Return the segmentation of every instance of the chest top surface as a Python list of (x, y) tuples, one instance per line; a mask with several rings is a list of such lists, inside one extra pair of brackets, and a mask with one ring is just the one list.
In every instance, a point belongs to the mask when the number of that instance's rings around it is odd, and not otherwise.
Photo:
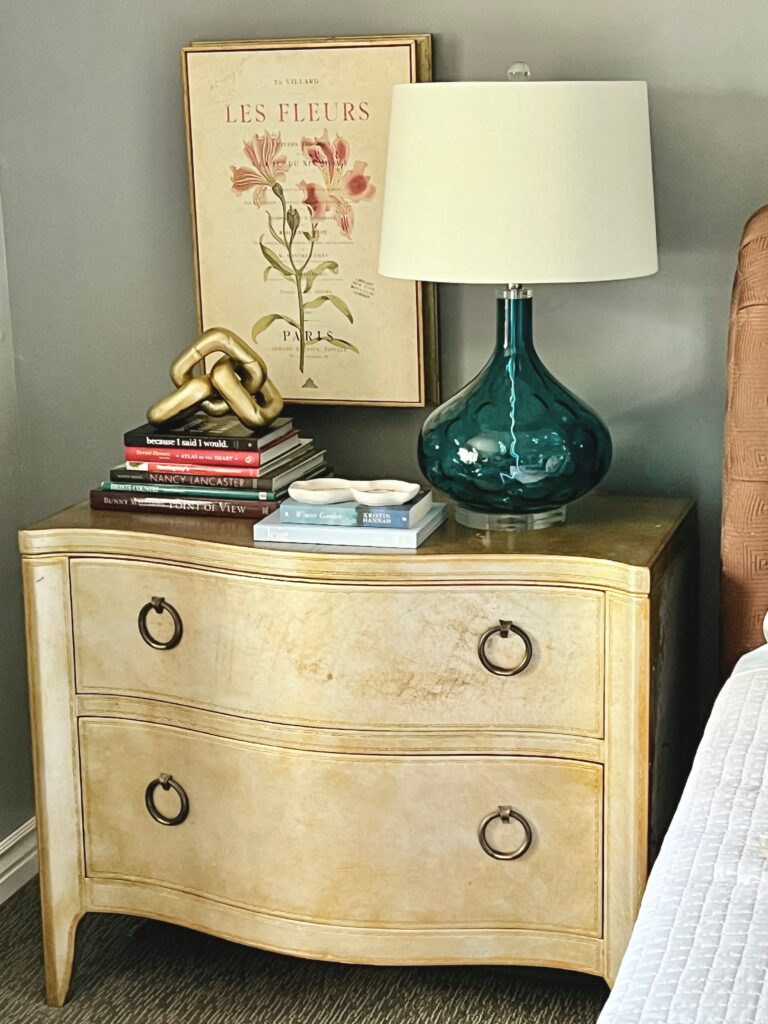
[(486, 532), (470, 530), (456, 523), (452, 518), (416, 551), (388, 551), (360, 548), (275, 544), (254, 545), (250, 520), (93, 511), (83, 501), (20, 533), (20, 550), (24, 556), (65, 555), (112, 555), (183, 563), (197, 566), (280, 577), (363, 582), (436, 581), (462, 581), (559, 582), (576, 585), (608, 586), (636, 593), (647, 593), (693, 520), (693, 503), (687, 499), (591, 495), (570, 507), (566, 525), (530, 532)]

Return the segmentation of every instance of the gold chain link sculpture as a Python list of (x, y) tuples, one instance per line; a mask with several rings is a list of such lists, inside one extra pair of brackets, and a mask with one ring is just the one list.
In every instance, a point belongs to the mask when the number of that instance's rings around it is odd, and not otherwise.
[[(170, 377), (177, 389), (151, 406), (147, 413), (149, 423), (157, 425), (173, 420), (199, 407), (211, 416), (223, 416), (231, 411), (246, 427), (253, 429), (269, 425), (281, 412), (284, 404), (280, 392), (269, 378), (265, 362), (243, 339), (225, 328), (210, 328), (176, 358), (170, 369)], [(205, 358), (217, 354), (221, 355), (209, 372), (205, 373)], [(201, 375), (193, 376), (194, 371), (200, 365)]]

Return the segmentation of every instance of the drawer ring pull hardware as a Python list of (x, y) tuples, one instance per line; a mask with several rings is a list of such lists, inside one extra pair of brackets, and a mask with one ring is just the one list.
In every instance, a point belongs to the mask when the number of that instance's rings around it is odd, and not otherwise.
[[(530, 824), (522, 814), (507, 805), (500, 805), (497, 811), (486, 816), (479, 825), (478, 836), (481, 847), (486, 854), (495, 859), (506, 861), (510, 861), (518, 859), (524, 855), (530, 847), (533, 839), (533, 834)], [(486, 832), (488, 825), (496, 819), (500, 819), (503, 823), (508, 824), (513, 820), (517, 821), (522, 827), (524, 832), (524, 838), (518, 847), (510, 852), (501, 851), (492, 846), (487, 839)]]
[[(150, 601), (143, 606), (138, 616), (138, 626), (141, 637), (150, 647), (160, 650), (168, 650), (177, 646), (181, 641), (183, 634), (183, 624), (178, 610), (162, 597), (152, 597)], [(174, 624), (173, 634), (168, 641), (159, 641), (152, 636), (147, 625), (148, 616), (151, 611), (161, 614), (165, 611), (169, 612)]]
[[(189, 801), (186, 791), (170, 774), (161, 773), (158, 777), (149, 783), (145, 791), (145, 805), (151, 817), (158, 823), (169, 826), (179, 825), (186, 819), (189, 813)], [(167, 791), (173, 789), (179, 797), (180, 803), (180, 810), (174, 817), (168, 817), (159, 811), (154, 802), (154, 794), (158, 785)]]
[[(522, 628), (507, 620), (499, 620), (499, 625), (491, 627), (483, 634), (478, 643), (478, 656), (484, 668), (494, 674), (501, 676), (514, 676), (524, 671), (530, 663), (533, 655), (533, 647), (529, 636)], [(487, 657), (486, 646), (489, 639), (497, 634), (506, 639), (510, 633), (514, 633), (522, 639), (525, 649), (522, 659), (516, 666), (510, 669), (506, 669), (496, 665)]]

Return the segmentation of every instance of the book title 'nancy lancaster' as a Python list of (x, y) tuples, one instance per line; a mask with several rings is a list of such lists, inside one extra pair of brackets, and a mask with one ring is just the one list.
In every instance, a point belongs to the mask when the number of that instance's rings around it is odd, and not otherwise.
[(333, 101), (279, 102), (270, 112), (264, 103), (226, 103), (225, 108), (226, 122), (232, 124), (257, 124), (264, 123), (269, 119), (271, 123), (310, 123), (367, 121), (370, 117), (369, 103), (363, 100), (358, 102), (344, 101)]

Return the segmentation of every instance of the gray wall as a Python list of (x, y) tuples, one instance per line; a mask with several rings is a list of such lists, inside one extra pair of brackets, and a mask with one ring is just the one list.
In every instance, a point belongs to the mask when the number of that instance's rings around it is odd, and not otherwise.
[(15, 534), (22, 522), (20, 454), (14, 359), (3, 230), (2, 206), (0, 206), (0, 616), (3, 622), (0, 637), (0, 842), (32, 814), (32, 791), (29, 750), (26, 690), (24, 678), (24, 637), (19, 565)]
[[(617, 451), (606, 487), (615, 491), (690, 494), (699, 499), (702, 524), (705, 688), (713, 684), (725, 339), (729, 293), (740, 229), (747, 216), (768, 198), (768, 83), (765, 0), (642, 0), (422, 0), (294, 0), (216, 0), (131, 0), (127, 4), (102, 0), (0, 0), (0, 181), (6, 205), (6, 227), (20, 406), (25, 520), (32, 520), (80, 498), (118, 456), (120, 435), (164, 388), (169, 359), (194, 336), (194, 301), (178, 49), (189, 40), (427, 31), (434, 33), (437, 79), (502, 79), (511, 60), (527, 59), (538, 78), (647, 78), (651, 97), (661, 268), (656, 278), (620, 283), (539, 288), (535, 326), (541, 352), (553, 371), (606, 416)], [(303, 421), (332, 451), (339, 470), (413, 475), (419, 411), (336, 410), (303, 412)], [(494, 311), (490, 287), (441, 288), (443, 380), (448, 394), (480, 367), (491, 344)], [(464, 141), (446, 137), (446, 153)]]

